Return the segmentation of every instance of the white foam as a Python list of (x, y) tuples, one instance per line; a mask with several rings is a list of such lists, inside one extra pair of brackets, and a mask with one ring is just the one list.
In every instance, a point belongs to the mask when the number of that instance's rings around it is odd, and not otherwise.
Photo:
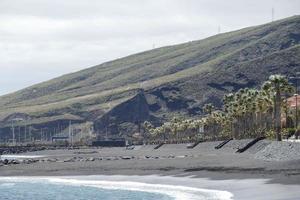
[(15, 183), (9, 183), (11, 182), (7, 183), (4, 183), (0, 184), (0, 188), (3, 187), (11, 187), (15, 186)]
[(22, 177), (23, 178), (13, 177), (1, 177), (0, 181), (16, 181), (27, 182), (32, 181), (30, 182), (48, 181), (49, 183), (60, 184), (64, 184), (76, 186), (82, 186), (95, 187), (103, 189), (138, 191), (145, 192), (164, 194), (172, 197), (177, 200), (208, 200), (206, 199), (213, 200), (231, 200), (233, 196), (230, 192), (224, 191), (204, 189), (182, 186), (169, 185), (161, 184), (152, 184), (139, 182), (125, 181), (117, 181), (95, 180), (86, 180), (81, 178), (79, 179), (74, 178), (54, 177), (33, 177), (28, 178)]
[(43, 157), (45, 156), (31, 155), (1, 155), (0, 158), (0, 160), (9, 159), (7, 160), (12, 159), (24, 159), (39, 158)]

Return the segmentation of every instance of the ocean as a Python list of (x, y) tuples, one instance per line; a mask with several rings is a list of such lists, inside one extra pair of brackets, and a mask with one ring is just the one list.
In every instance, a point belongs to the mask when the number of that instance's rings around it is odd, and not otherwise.
[(225, 191), (206, 190), (181, 186), (177, 186), (154, 184), (150, 184), (138, 182), (120, 181), (113, 181), (69, 178), (59, 177), (10, 177), (0, 177), (0, 200), (227, 200), (231, 199), (231, 194)]
[(6, 183), (0, 183), (0, 199), (7, 200), (58, 200), (116, 200), (155, 200), (159, 199), (164, 200), (168, 200), (175, 199), (169, 196), (161, 194), (146, 192), (136, 191), (104, 189), (85, 186), (75, 186), (60, 184), (39, 183), (13, 182), (8, 182)]

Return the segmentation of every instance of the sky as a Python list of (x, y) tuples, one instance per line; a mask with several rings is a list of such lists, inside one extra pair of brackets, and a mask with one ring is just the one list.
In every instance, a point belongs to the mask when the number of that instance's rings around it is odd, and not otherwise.
[(135, 53), (163, 46), (176, 44), (205, 38), (222, 32), (226, 32), (246, 27), (270, 22), (272, 18), (272, 7), (274, 11), (274, 20), (300, 14), (300, 0), (160, 0), (22, 0), (0, 0), (0, 96), (64, 74), (73, 72)]

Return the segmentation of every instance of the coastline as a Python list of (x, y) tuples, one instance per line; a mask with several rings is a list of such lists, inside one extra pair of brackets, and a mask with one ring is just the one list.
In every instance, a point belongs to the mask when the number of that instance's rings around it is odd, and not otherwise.
[(80, 186), (96, 187), (104, 189), (115, 189), (150, 192), (159, 193), (167, 195), (177, 200), (181, 200), (185, 199), (196, 200), (204, 198), (206, 199), (217, 199), (224, 200), (237, 199), (250, 200), (254, 199), (259, 200), (293, 199), (295, 200), (300, 196), (299, 185), (266, 184), (268, 180), (266, 179), (243, 179), (214, 180), (205, 178), (185, 177), (164, 176), (154, 175), (139, 176), (135, 175), (128, 176), (122, 175), (90, 175), (88, 176), (36, 176), (32, 177), (28, 176), (10, 177), (0, 177), (0, 182), (4, 180), (10, 183), (15, 181), (28, 182), (46, 181), (50, 183)]
[(212, 189), (207, 189), (196, 187), (188, 186), (182, 183), (178, 184), (182, 179), (179, 181), (174, 178), (170, 177), (168, 178), (172, 180), (172, 182), (164, 180), (164, 184), (160, 183), (163, 178), (158, 176), (73, 176), (55, 177), (14, 177), (0, 178), (0, 182), (8, 184), (15, 183), (27, 183), (54, 184), (74, 186), (95, 187), (95, 188), (111, 190), (122, 190), (144, 192), (160, 194), (168, 196), (173, 198), (176, 200), (188, 199), (191, 200), (210, 199), (223, 200), (230, 200), (233, 195), (230, 192)]
[[(278, 144), (270, 141), (260, 141), (244, 153), (235, 153), (238, 147), (245, 145), (250, 140), (242, 140), (238, 141), (233, 141), (219, 150), (213, 148), (220, 142), (210, 142), (202, 143), (193, 149), (187, 149), (185, 144), (172, 144), (165, 145), (157, 150), (153, 150), (153, 146), (138, 146), (133, 150), (127, 150), (124, 148), (101, 148), (65, 150), (49, 150), (33, 152), (29, 152), (21, 155), (30, 156), (44, 156), (37, 159), (37, 162), (26, 164), (22, 163), (15, 165), (0, 166), (0, 177), (64, 177), (68, 176), (80, 178), (94, 177), (116, 180), (129, 180), (138, 182), (166, 184), (228, 191), (234, 194), (234, 199), (253, 199), (253, 195), (258, 199), (295, 199), (300, 196), (300, 157), (292, 152), (292, 157), (287, 160), (288, 156), (282, 153), (281, 158), (274, 147)], [(275, 154), (271, 156), (266, 150), (271, 147)], [(288, 143), (283, 144), (290, 148), (294, 147)], [(264, 160), (264, 152), (268, 156)]]

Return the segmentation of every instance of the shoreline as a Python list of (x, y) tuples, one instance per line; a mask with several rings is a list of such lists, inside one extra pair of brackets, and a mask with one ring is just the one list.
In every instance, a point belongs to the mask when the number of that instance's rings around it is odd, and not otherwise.
[[(164, 193), (162, 189), (168, 189), (170, 192), (165, 194), (169, 195), (176, 191), (178, 194), (173, 194), (173, 197), (179, 197), (197, 194), (196, 191), (206, 192), (213, 196), (214, 192), (225, 195), (221, 199), (235, 199), (252, 200), (254, 197), (256, 200), (296, 199), (300, 196), (299, 186), (295, 185), (267, 184), (268, 179), (240, 179), (214, 180), (207, 178), (198, 178), (190, 176), (180, 177), (169, 176), (151, 175), (141, 176), (133, 175), (129, 176), (119, 175), (90, 175), (88, 176), (34, 176), (36, 177), (25, 176), (13, 177), (11, 181), (24, 179), (31, 180), (41, 180), (45, 179), (54, 183), (69, 184), (74, 184), (88, 186), (97, 186), (103, 189), (103, 185), (107, 184), (112, 186), (116, 184), (116, 188), (128, 190), (141, 190), (151, 192), (159, 191), (163, 194)], [(0, 181), (5, 179), (5, 177), (0, 177)], [(201, 199), (196, 197), (188, 199)], [(178, 200), (183, 198), (174, 198)], [(214, 199), (219, 199), (221, 198), (211, 198)]]
[(176, 184), (186, 186), (197, 186), (198, 188), (213, 189), (229, 191), (241, 198), (236, 199), (253, 199), (253, 196), (247, 197), (248, 194), (257, 194), (254, 199), (267, 199), (266, 194), (275, 199), (274, 194), (278, 191), (277, 196), (286, 195), (281, 197), (292, 199), (296, 196), (300, 197), (300, 154), (297, 154), (300, 143), (277, 142), (265, 140), (259, 142), (243, 153), (235, 153), (238, 148), (247, 144), (250, 140), (239, 140), (230, 142), (220, 149), (216, 150), (214, 147), (221, 141), (201, 143), (193, 149), (188, 149), (186, 144), (170, 144), (164, 145), (159, 149), (154, 151), (154, 145), (136, 146), (132, 151), (125, 148), (74, 149), (70, 150), (64, 149), (30, 152), (22, 154), (24, 156), (42, 156), (34, 162), (29, 164), (23, 163), (12, 165), (0, 166), (0, 177), (36, 177), (45, 176), (54, 178), (59, 177), (74, 176), (83, 178), (90, 177), (104, 177), (112, 179), (123, 177), (132, 180), (139, 180), (155, 183)]
[(155, 176), (156, 175), (148, 176), (97, 176), (67, 176), (51, 177), (47, 176), (37, 177), (28, 177), (0, 178), (0, 181), (15, 183), (21, 182), (30, 183), (39, 183), (37, 182), (58, 184), (74, 186), (79, 186), (94, 187), (104, 189), (115, 190), (139, 191), (144, 192), (155, 193), (165, 195), (173, 198), (176, 200), (186, 199), (195, 200), (202, 199), (202, 197), (208, 197), (208, 199), (230, 200), (233, 195), (230, 192), (213, 189), (208, 189), (197, 187), (189, 186), (181, 182), (183, 181), (187, 181), (188, 178), (182, 179), (183, 178), (178, 179), (172, 177), (164, 178), (164, 183), (160, 183), (163, 177)]

